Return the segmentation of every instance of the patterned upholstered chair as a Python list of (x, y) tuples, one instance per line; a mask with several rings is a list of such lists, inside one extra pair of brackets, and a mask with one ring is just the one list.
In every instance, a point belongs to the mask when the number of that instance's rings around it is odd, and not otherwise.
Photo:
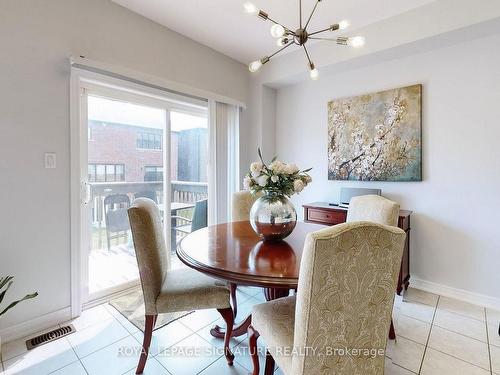
[(367, 195), (354, 197), (350, 201), (346, 222), (363, 221), (369, 221), (392, 226), (397, 226), (398, 224), (399, 212), (400, 208), (399, 204), (388, 199), (377, 195)]
[[(346, 222), (365, 221), (369, 221), (385, 225), (396, 226), (398, 225), (400, 205), (397, 203), (386, 198), (376, 195), (366, 195), (351, 198), (347, 215)], [(389, 339), (395, 339), (396, 335), (393, 321), (391, 320), (389, 335)]]
[(249, 221), (249, 214), (252, 206), (258, 197), (257, 197), (248, 191), (242, 191), (233, 193), (232, 202), (232, 222), (241, 221)]
[[(247, 191), (234, 192), (232, 198), (232, 218), (231, 218), (233, 222), (242, 221), (248, 221), (250, 213), (251, 207), (258, 197)], [(237, 298), (236, 291), (237, 285), (233, 283), (230, 283), (231, 298), (232, 300), (234, 316), (235, 318), (237, 315)]]
[(146, 361), (154, 327), (158, 314), (164, 313), (214, 308), (218, 310), (227, 324), (226, 336), (224, 341), (226, 358), (229, 365), (232, 365), (234, 357), (229, 348), (229, 343), (234, 321), (233, 312), (230, 306), (230, 292), (225, 284), (219, 284), (213, 279), (190, 268), (169, 270), (169, 253), (166, 247), (159, 208), (153, 201), (147, 198), (137, 198), (128, 210), (144, 298), (146, 319), (142, 351), (136, 374), (142, 374)]
[[(307, 235), (302, 257), (297, 295), (283, 298), (254, 306), (252, 314), (252, 324), (249, 328), (250, 351), (254, 365), (253, 375), (260, 373), (257, 351), (257, 337), (262, 336), (267, 344), (266, 373), (272, 373), (275, 360), (285, 375), (354, 375), (383, 374), (386, 344), (398, 275), (406, 233), (399, 228), (368, 222), (343, 223)], [(369, 355), (361, 349), (371, 349)], [(354, 349), (358, 349), (358, 355), (354, 354)], [(344, 355), (348, 349), (351, 355)]]

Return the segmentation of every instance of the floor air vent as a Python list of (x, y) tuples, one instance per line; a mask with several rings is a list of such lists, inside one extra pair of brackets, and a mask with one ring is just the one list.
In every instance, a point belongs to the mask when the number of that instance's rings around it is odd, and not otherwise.
[(64, 326), (30, 339), (26, 341), (26, 345), (28, 350), (33, 349), (42, 345), (53, 341), (70, 334), (76, 331), (73, 325)]

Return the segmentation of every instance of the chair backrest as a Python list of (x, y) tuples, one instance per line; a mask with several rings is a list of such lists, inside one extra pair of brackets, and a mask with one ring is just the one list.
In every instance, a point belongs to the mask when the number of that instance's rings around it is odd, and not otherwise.
[[(406, 233), (396, 227), (367, 222), (343, 223), (307, 235), (302, 256), (296, 305), (294, 336), (294, 348), (304, 348), (313, 347), (327, 355), (294, 356), (292, 360), (293, 374), (341, 375), (360, 374), (382, 374), (384, 369), (384, 352), (373, 355), (375, 350), (384, 351), (386, 347), (396, 286)], [(348, 355), (347, 350), (371, 349), (370, 353), (363, 352), (362, 355)]]
[(191, 232), (195, 231), (199, 229), (207, 227), (208, 223), (208, 200), (204, 199), (196, 202), (193, 214), (191, 226)]
[(111, 232), (116, 232), (125, 231), (130, 228), (129, 221), (127, 215), (127, 210), (130, 206), (130, 198), (125, 194), (113, 194), (105, 197), (104, 199), (104, 203), (105, 221), (107, 230)]
[(163, 227), (159, 208), (153, 201), (147, 198), (137, 198), (128, 211), (140, 276), (144, 298), (146, 314), (152, 314), (156, 313), (156, 300), (166, 276), (169, 265), (169, 254), (167, 250), (163, 232)]
[(363, 196), (352, 197), (349, 205), (346, 222), (363, 221), (368, 221), (386, 225), (394, 226), (398, 226), (399, 212), (400, 208), (399, 204), (388, 199), (377, 195), (367, 195)]
[(233, 193), (232, 199), (232, 222), (241, 221), (246, 221), (250, 220), (250, 212), (251, 208), (254, 202), (259, 198), (248, 191), (240, 191)]
[(140, 198), (142, 197), (151, 199), (152, 200), (156, 203), (158, 203), (158, 201), (156, 193), (154, 190), (144, 190), (146, 191), (142, 191), (134, 193), (134, 195), (135, 199)]

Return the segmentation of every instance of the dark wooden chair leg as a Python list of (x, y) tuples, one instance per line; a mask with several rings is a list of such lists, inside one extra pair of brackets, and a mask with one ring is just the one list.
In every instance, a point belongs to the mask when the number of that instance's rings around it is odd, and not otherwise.
[(233, 308), (234, 316), (235, 319), (237, 315), (237, 298), (236, 293), (237, 285), (233, 283), (230, 283), (230, 291)]
[(232, 308), (229, 308), (222, 309), (218, 309), (218, 311), (221, 315), (226, 323), (226, 330), (224, 338), (224, 350), (227, 362), (229, 366), (233, 365), (234, 358), (234, 354), (230, 351), (230, 343), (234, 322), (234, 317)]
[(264, 375), (271, 375), (274, 373), (275, 367), (275, 361), (271, 354), (267, 351), (266, 352), (266, 359)]
[(259, 337), (259, 333), (250, 325), (247, 330), (249, 341), (249, 350), (253, 365), (253, 370), (252, 375), (259, 375), (260, 370), (258, 353), (257, 340)]
[(143, 344), (139, 361), (136, 371), (136, 374), (142, 374), (144, 370), (148, 356), (149, 349), (152, 337), (154, 326), (158, 315), (145, 315), (145, 326)]
[(393, 320), (391, 317), (391, 322), (389, 334), (389, 339), (393, 340), (396, 339), (396, 335), (393, 322)]

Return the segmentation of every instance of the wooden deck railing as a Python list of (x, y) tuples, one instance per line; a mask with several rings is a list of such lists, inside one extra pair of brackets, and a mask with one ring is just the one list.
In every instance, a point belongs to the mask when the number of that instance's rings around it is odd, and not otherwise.
[[(155, 199), (158, 204), (164, 204), (163, 187), (163, 182), (96, 182), (90, 184), (91, 188), (92, 206), (92, 223), (102, 228), (104, 227), (104, 201), (105, 197), (115, 194), (125, 194), (129, 197), (131, 202), (135, 199), (136, 194), (150, 193)], [(199, 200), (208, 198), (208, 184), (203, 182), (175, 181), (171, 182), (170, 196), (172, 202), (189, 203), (194, 203)]]

